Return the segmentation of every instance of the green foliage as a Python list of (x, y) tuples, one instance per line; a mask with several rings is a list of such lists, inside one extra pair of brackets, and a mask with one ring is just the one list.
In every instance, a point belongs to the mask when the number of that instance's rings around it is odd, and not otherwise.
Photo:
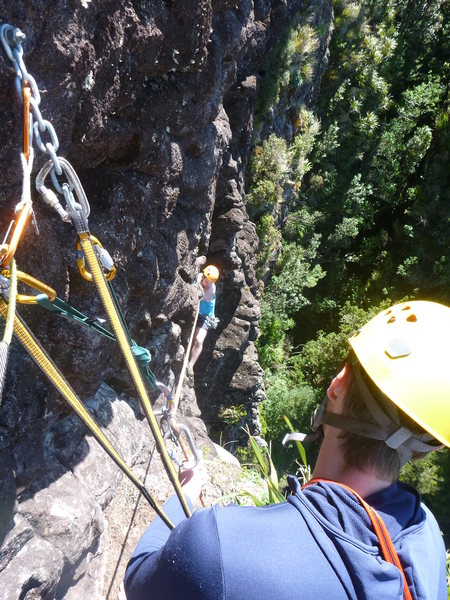
[(265, 368), (282, 363), (286, 357), (286, 352), (289, 348), (287, 333), (296, 324), (292, 318), (301, 308), (309, 303), (303, 292), (307, 289), (314, 287), (325, 274), (319, 264), (311, 266), (311, 259), (314, 254), (313, 243), (310, 247), (310, 252), (306, 251), (300, 246), (294, 243), (286, 242), (283, 245), (275, 267), (275, 274), (271, 279), (261, 303), (261, 309), (262, 315), (260, 325), (261, 336), (258, 344), (261, 364)]
[(268, 501), (270, 504), (282, 502), (286, 499), (279, 488), (279, 482), (277, 473), (271, 458), (270, 447), (266, 452), (262, 451), (253, 437), (249, 433), (250, 442), (252, 449), (262, 471), (267, 484), (268, 494)]
[(299, 114), (299, 119), (298, 126), (299, 130), (289, 145), (289, 152), (291, 165), (291, 172), (292, 176), (296, 177), (297, 181), (301, 181), (305, 173), (309, 171), (310, 165), (306, 158), (312, 149), (316, 138), (319, 135), (321, 128), (319, 121), (312, 112), (302, 109)]
[(418, 462), (407, 463), (402, 469), (400, 479), (418, 489), (422, 495), (433, 495), (442, 485), (443, 481), (439, 474), (439, 466), (436, 461), (437, 455), (431, 454), (425, 458)]
[[(295, 443), (298, 452), (302, 463), (303, 468), (308, 468), (308, 466), (305, 449), (300, 441), (296, 440)], [(285, 415), (284, 414), (284, 419), (291, 433), (295, 433), (295, 430), (289, 418)]]
[(275, 275), (271, 279), (268, 297), (270, 304), (270, 308), (271, 314), (280, 317), (288, 316), (294, 314), (299, 311), (301, 307), (309, 303), (302, 293), (305, 288), (312, 288), (317, 284), (318, 280), (325, 276), (325, 274), (320, 265), (311, 266), (311, 256), (300, 246), (294, 243), (285, 242), (277, 262), (275, 270)]
[(292, 359), (295, 380), (309, 385), (323, 397), (331, 380), (342, 367), (349, 353), (350, 347), (347, 340), (352, 335), (365, 323), (382, 310), (391, 304), (391, 300), (387, 299), (367, 310), (347, 303), (339, 312), (339, 331), (327, 333), (319, 329), (315, 338), (308, 341), (303, 347), (300, 353)]
[(295, 241), (298, 245), (301, 241), (303, 246), (310, 246), (309, 252), (316, 250), (320, 242), (320, 236), (312, 232), (315, 225), (323, 215), (318, 211), (311, 214), (305, 208), (301, 208), (291, 213), (288, 216), (284, 226), (283, 235), (284, 239), (288, 241)]
[(282, 200), (283, 186), (288, 169), (288, 155), (286, 142), (272, 133), (261, 145), (256, 147), (252, 156), (249, 162), (249, 190), (247, 194), (247, 203), (251, 215), (254, 218), (268, 211), (273, 211)]
[(281, 242), (281, 232), (275, 227), (275, 220), (272, 214), (266, 214), (261, 217), (256, 228), (259, 239), (259, 245), (257, 271), (257, 275), (262, 279), (269, 264), (275, 260), (278, 254)]
[[(290, 143), (282, 148), (280, 166), (271, 166), (271, 175), (256, 162), (250, 181), (250, 199), (255, 199), (258, 232), (261, 232), (260, 271), (266, 282), (261, 305), (262, 315), (258, 351), (264, 368), (267, 399), (262, 408), (267, 440), (272, 440), (274, 465), (281, 470), (292, 466), (279, 441), (285, 428), (284, 414), (291, 418), (294, 428), (307, 431), (311, 411), (347, 357), (347, 337), (382, 308), (405, 299), (425, 298), (450, 303), (450, 171), (447, 166), (450, 152), (450, 119), (448, 85), (450, 70), (450, 5), (440, 0), (380, 0), (376, 2), (333, 0), (334, 24), (328, 67), (321, 81), (320, 101), (314, 116), (302, 107)], [(272, 95), (259, 102), (260, 118), (264, 120), (267, 109), (287, 96), (313, 69), (317, 29), (298, 18), (273, 56)], [(438, 454), (403, 470), (401, 475), (418, 487), (440, 522), (446, 536), (450, 536), (448, 485), (450, 478), (449, 460)]]
[(357, 172), (352, 178), (348, 189), (343, 200), (343, 208), (344, 214), (353, 216), (353, 218), (358, 218), (358, 224), (362, 224), (365, 222), (371, 222), (373, 215), (373, 210), (370, 200), (373, 190), (372, 184), (362, 181), (362, 176), (360, 172)]
[(257, 106), (257, 116), (262, 116), (277, 102), (283, 93), (289, 93), (311, 78), (315, 65), (314, 53), (319, 47), (320, 26), (314, 27), (305, 22), (299, 14), (282, 39), (275, 47), (263, 67)]
[(267, 428), (266, 437), (272, 444), (274, 461), (277, 466), (285, 468), (292, 462), (292, 451), (282, 446), (281, 442), (287, 430), (285, 417), (288, 417), (293, 428), (300, 431), (309, 431), (311, 415), (318, 401), (317, 393), (309, 385), (300, 385), (292, 379), (290, 371), (285, 370), (277, 370), (272, 373), (267, 373), (265, 378), (266, 390), (266, 398), (262, 405), (262, 413)]
[(328, 236), (328, 241), (336, 247), (345, 247), (350, 246), (351, 240), (357, 236), (359, 232), (359, 221), (360, 221), (358, 217), (344, 217), (341, 223), (338, 223), (336, 226), (335, 231)]
[(332, 332), (327, 334), (323, 331), (319, 331), (316, 338), (307, 342), (303, 348), (302, 352), (293, 359), (294, 368), (297, 375), (298, 380), (306, 382), (324, 394), (332, 378), (343, 365), (348, 354), (348, 348), (346, 342), (346, 336), (342, 333), (336, 333)]
[(259, 355), (259, 361), (263, 368), (268, 368), (283, 364), (289, 355), (290, 345), (286, 333), (295, 326), (295, 321), (292, 319), (284, 319), (271, 315), (269, 310), (266, 309), (265, 301), (263, 299), (261, 305), (262, 314), (260, 322), (260, 337), (257, 344)]
[[(254, 463), (253, 468), (259, 471), (266, 485), (265, 491), (259, 495), (246, 490), (234, 496), (233, 500), (238, 503), (242, 497), (250, 498), (255, 506), (261, 506), (283, 502), (285, 501), (285, 495), (281, 489), (277, 471), (271, 457), (271, 446), (261, 448), (247, 429), (250, 444), (250, 448), (256, 462)], [(302, 444), (297, 441), (297, 447), (301, 461), (301, 470), (304, 475), (304, 483), (310, 478), (310, 468), (306, 461), (306, 456)], [(290, 430), (293, 431), (292, 426), (288, 418), (284, 419)]]
[(260, 447), (248, 430), (247, 431), (250, 446), (245, 456), (252, 457), (252, 462), (246, 465), (246, 469), (262, 477), (265, 484), (265, 488), (262, 494), (258, 495), (247, 490), (242, 491), (233, 496), (233, 501), (240, 503), (241, 497), (249, 498), (255, 506), (263, 506), (269, 504), (275, 504), (285, 501), (285, 497), (280, 487), (277, 471), (272, 461), (270, 447)]
[[(335, 31), (332, 39), (329, 68), (323, 78), (319, 115), (323, 128), (308, 158), (311, 168), (307, 179), (303, 181), (299, 200), (308, 212), (320, 211), (323, 217), (315, 228), (322, 240), (317, 253), (318, 263), (326, 264), (327, 278), (317, 287), (321, 297), (330, 294), (342, 304), (348, 298), (350, 277), (363, 290), (366, 302), (378, 302), (385, 294), (394, 298), (405, 295), (415, 296), (422, 291), (426, 296), (441, 299), (449, 295), (443, 291), (450, 289), (449, 268), (449, 170), (445, 168), (450, 147), (447, 85), (449, 66), (444, 60), (448, 43), (444, 31), (448, 31), (448, 6), (439, 2), (425, 3), (419, 1), (412, 10), (410, 3), (386, 1), (376, 3), (335, 3)], [(412, 19), (412, 14), (420, 15), (419, 23)], [(421, 20), (427, 24), (427, 34), (422, 26)], [(421, 48), (417, 40), (424, 41)]]
[(236, 425), (242, 421), (246, 415), (246, 410), (244, 405), (234, 405), (230, 406), (221, 408), (218, 415), (221, 420), (225, 425), (230, 426)]

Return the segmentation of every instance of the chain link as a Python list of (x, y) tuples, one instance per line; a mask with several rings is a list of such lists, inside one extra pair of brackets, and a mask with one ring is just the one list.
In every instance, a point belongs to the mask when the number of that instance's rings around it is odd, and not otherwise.
[[(68, 161), (58, 156), (59, 142), (56, 132), (52, 124), (42, 116), (39, 106), (41, 99), (40, 93), (35, 79), (28, 71), (24, 62), (22, 43), (25, 39), (25, 34), (18, 29), (8, 24), (1, 24), (0, 29), (0, 41), (13, 66), (16, 75), (15, 84), (19, 99), (23, 104), (23, 89), (28, 86), (31, 91), (30, 104), (31, 108), (30, 123), (30, 131), (34, 131), (34, 138), (39, 149), (49, 156), (50, 160), (41, 170), (36, 179), (36, 187), (46, 201), (57, 210), (63, 220), (71, 219), (76, 227), (81, 226), (83, 230), (87, 230), (87, 219), (90, 210), (88, 202), (75, 171)], [(56, 191), (64, 197), (68, 206), (65, 211), (53, 197), (50, 203), (48, 199), (50, 191), (44, 185), (46, 178), (49, 174)], [(56, 178), (61, 176), (66, 179), (62, 183)], [(72, 191), (75, 191), (78, 202), (74, 200)], [(42, 140), (45, 133), (49, 141)]]

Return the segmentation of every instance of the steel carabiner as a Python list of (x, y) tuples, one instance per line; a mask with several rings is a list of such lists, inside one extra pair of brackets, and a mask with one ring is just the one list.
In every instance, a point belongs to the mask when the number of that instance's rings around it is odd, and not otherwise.
[[(90, 212), (90, 206), (83, 188), (79, 179), (71, 164), (64, 157), (57, 157), (58, 164), (61, 168), (61, 173), (58, 174), (54, 165), (55, 161), (51, 158), (41, 169), (36, 178), (36, 188), (43, 198), (45, 202), (57, 211), (64, 222), (72, 221), (75, 226), (78, 233), (89, 231), (87, 222)], [(45, 182), (49, 174), (50, 174), (55, 189), (64, 196), (66, 203), (66, 209), (63, 208), (54, 192), (45, 186)], [(61, 175), (64, 174), (67, 181), (60, 185), (57, 179), (57, 175)], [(75, 202), (74, 193), (77, 200)]]
[[(160, 423), (160, 428), (164, 433), (163, 440), (170, 440), (181, 448), (184, 455), (185, 461), (178, 460), (173, 452), (169, 453), (172, 460), (177, 466), (189, 469), (195, 468), (201, 460), (201, 457), (192, 435), (189, 429), (186, 425), (178, 423), (167, 407), (162, 410), (155, 412), (155, 416), (161, 416)], [(181, 437), (183, 432), (188, 444), (188, 449)], [(190, 461), (189, 453), (194, 457)]]

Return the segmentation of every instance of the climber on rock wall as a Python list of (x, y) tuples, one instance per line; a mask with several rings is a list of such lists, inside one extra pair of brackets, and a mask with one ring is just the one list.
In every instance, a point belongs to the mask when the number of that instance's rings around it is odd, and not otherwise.
[(215, 316), (216, 288), (215, 284), (219, 277), (219, 271), (217, 267), (213, 265), (207, 265), (198, 276), (198, 284), (202, 287), (203, 294), (200, 302), (198, 320), (191, 353), (189, 361), (189, 369), (192, 370), (202, 350), (204, 341), (208, 330), (213, 329), (217, 326), (217, 320)]

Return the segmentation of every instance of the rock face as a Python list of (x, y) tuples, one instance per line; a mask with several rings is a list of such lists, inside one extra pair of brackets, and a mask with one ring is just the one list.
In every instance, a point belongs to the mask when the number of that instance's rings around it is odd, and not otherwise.
[[(257, 405), (265, 395), (254, 343), (257, 337), (260, 286), (254, 274), (258, 239), (245, 209), (244, 176), (250, 148), (259, 68), (264, 58), (299, 9), (326, 13), (332, 3), (273, 0), (200, 0), (139, 2), (132, 0), (15, 3), (0, 0), (2, 18), (26, 33), (23, 59), (41, 91), (41, 114), (54, 126), (60, 145), (57, 155), (67, 158), (77, 171), (91, 205), (90, 228), (113, 257), (118, 273), (113, 283), (133, 339), (153, 352), (152, 369), (158, 379), (172, 386), (180, 371), (197, 304), (196, 275), (207, 258), (221, 269), (217, 298), (218, 329), (209, 334), (196, 368), (194, 388), (187, 388), (179, 411), (214, 424), (222, 407), (244, 404), (250, 429), (258, 435)], [(124, 485), (119, 471), (63, 403), (16, 340), (12, 346), (0, 415), (0, 587), (8, 598), (116, 598), (113, 580), (124, 575), (107, 573), (108, 548), (112, 549), (111, 523), (105, 515)], [(18, 306), (22, 316), (129, 463), (134, 464), (144, 479), (152, 446), (116, 344), (36, 306)], [(39, 233), (29, 223), (16, 254), (19, 269), (51, 285), (62, 299), (93, 317), (104, 317), (103, 308), (91, 284), (80, 277), (75, 263), (75, 230), (40, 200), (33, 186), (34, 209)], [(13, 68), (4, 51), (0, 60), (0, 126), (1, 140), (0, 227), (5, 233), (21, 195), (22, 109), (15, 92)], [(161, 502), (169, 493), (169, 487), (161, 486), (162, 469), (155, 460), (149, 479)], [(212, 458), (215, 449), (207, 439), (202, 423), (192, 418), (191, 424)], [(48, 157), (35, 147), (32, 181)]]

